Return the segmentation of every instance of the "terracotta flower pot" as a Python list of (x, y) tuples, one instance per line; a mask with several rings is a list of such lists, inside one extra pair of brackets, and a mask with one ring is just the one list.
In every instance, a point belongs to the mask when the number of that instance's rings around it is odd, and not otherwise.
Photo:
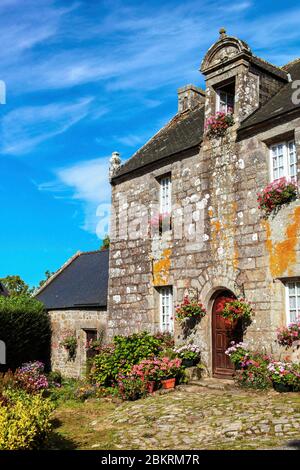
[(154, 391), (155, 385), (155, 381), (149, 381), (148, 383), (147, 381), (146, 387), (149, 394), (152, 394)]
[(170, 379), (165, 379), (161, 381), (163, 389), (171, 389), (175, 388), (175, 384), (176, 380), (175, 378), (168, 378)]

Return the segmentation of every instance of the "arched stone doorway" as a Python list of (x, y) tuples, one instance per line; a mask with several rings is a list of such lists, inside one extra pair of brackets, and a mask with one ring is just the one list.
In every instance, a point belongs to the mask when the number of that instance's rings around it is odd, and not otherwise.
[(234, 329), (227, 326), (224, 319), (218, 312), (220, 305), (227, 297), (236, 298), (232, 292), (225, 289), (221, 291), (218, 291), (216, 296), (215, 296), (212, 308), (212, 371), (214, 377), (224, 378), (228, 378), (232, 377), (234, 371), (234, 367), (229, 358), (225, 353), (226, 350), (229, 346), (231, 341), (237, 342), (242, 341), (242, 330), (240, 326), (236, 326)]

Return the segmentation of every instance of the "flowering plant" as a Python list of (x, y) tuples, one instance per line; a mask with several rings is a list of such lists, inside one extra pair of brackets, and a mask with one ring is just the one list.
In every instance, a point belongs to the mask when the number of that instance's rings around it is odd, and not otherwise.
[(278, 329), (277, 332), (277, 342), (282, 346), (289, 347), (293, 346), (294, 342), (300, 341), (300, 320), (297, 321), (292, 323), (287, 326), (289, 327), (283, 327)]
[(128, 400), (132, 401), (141, 398), (147, 394), (147, 390), (146, 383), (142, 379), (138, 378), (134, 375), (125, 375), (119, 374), (117, 384), (119, 394), (123, 400)]
[(269, 374), (270, 378), (274, 384), (281, 384), (286, 386), (292, 391), (300, 391), (300, 365), (295, 364), (286, 362), (276, 362), (274, 361), (269, 363), (267, 367)]
[(85, 347), (87, 351), (99, 352), (101, 350), (102, 344), (102, 340), (97, 340), (91, 339), (86, 343)]
[(286, 204), (297, 199), (298, 195), (298, 187), (296, 183), (288, 180), (284, 177), (274, 181), (270, 183), (257, 195), (258, 207), (265, 213), (265, 217), (268, 217), (272, 212), (276, 213), (283, 204)]
[(43, 372), (44, 372), (44, 365), (41, 361), (36, 361), (23, 364), (20, 368), (17, 369), (14, 375), (16, 386), (21, 388), (25, 390), (30, 393), (34, 393), (48, 388), (49, 384), (47, 379)]
[(65, 337), (61, 344), (68, 352), (69, 359), (71, 360), (75, 359), (77, 347), (77, 339), (75, 335), (72, 335)]
[(251, 318), (254, 312), (252, 306), (244, 299), (236, 299), (229, 297), (224, 297), (224, 299), (220, 301), (219, 307), (217, 311), (229, 324), (240, 319), (242, 319), (247, 322), (251, 321)]
[(247, 344), (242, 342), (236, 343), (232, 340), (229, 347), (225, 352), (225, 354), (229, 356), (232, 363), (236, 365), (240, 365), (245, 358), (246, 357), (248, 357), (248, 353)]
[(205, 127), (207, 135), (209, 138), (213, 137), (217, 137), (224, 136), (225, 133), (228, 128), (228, 127), (233, 126), (234, 122), (233, 112), (224, 113), (226, 112), (217, 112), (217, 113), (206, 120)]
[(187, 319), (191, 318), (200, 319), (206, 315), (206, 311), (202, 303), (194, 299), (189, 299), (189, 297), (185, 296), (183, 301), (180, 305), (176, 307), (176, 316), (179, 322), (181, 322)]
[(159, 380), (161, 360), (156, 358), (152, 359), (147, 359), (143, 360), (138, 364), (134, 365), (131, 370), (131, 375), (135, 376), (146, 382), (153, 381), (157, 381)]
[(200, 361), (200, 355), (201, 351), (199, 347), (195, 345), (191, 344), (187, 344), (174, 349), (175, 354), (180, 358), (184, 360), (190, 360), (194, 361), (199, 359)]
[(163, 357), (160, 361), (158, 376), (161, 379), (174, 378), (178, 376), (182, 371), (181, 364), (182, 366), (182, 361), (180, 358), (170, 359), (167, 357)]

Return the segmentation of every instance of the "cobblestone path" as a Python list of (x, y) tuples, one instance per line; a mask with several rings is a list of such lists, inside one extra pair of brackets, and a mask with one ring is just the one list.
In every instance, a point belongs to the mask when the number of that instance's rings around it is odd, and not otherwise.
[(115, 429), (116, 448), (121, 449), (251, 449), (260, 449), (286, 446), (287, 441), (300, 439), (300, 394), (279, 394), (275, 392), (222, 391), (201, 389), (191, 386), (187, 386), (168, 394), (148, 398), (134, 402), (121, 403), (108, 418), (107, 426), (113, 425)]

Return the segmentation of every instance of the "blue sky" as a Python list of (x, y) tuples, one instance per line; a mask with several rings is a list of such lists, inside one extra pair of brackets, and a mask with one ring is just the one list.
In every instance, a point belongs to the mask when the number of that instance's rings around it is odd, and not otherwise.
[(228, 34), (240, 37), (248, 42), (254, 53), (280, 66), (300, 55), (300, 6), (298, 1), (200, 1), (166, 1), (35, 0), (0, 0), (0, 79), (5, 81), (7, 88), (7, 103), (0, 106), (0, 191), (1, 209), (0, 252), (0, 277), (10, 274), (19, 274), (31, 285), (37, 284), (47, 269), (56, 270), (75, 252), (97, 249), (105, 230), (110, 198), (110, 189), (107, 177), (108, 160), (112, 151), (119, 150), (124, 161), (131, 155), (177, 112), (177, 88), (188, 83), (204, 86), (203, 81), (198, 69), (206, 50), (218, 37), (219, 27), (225, 26)]

